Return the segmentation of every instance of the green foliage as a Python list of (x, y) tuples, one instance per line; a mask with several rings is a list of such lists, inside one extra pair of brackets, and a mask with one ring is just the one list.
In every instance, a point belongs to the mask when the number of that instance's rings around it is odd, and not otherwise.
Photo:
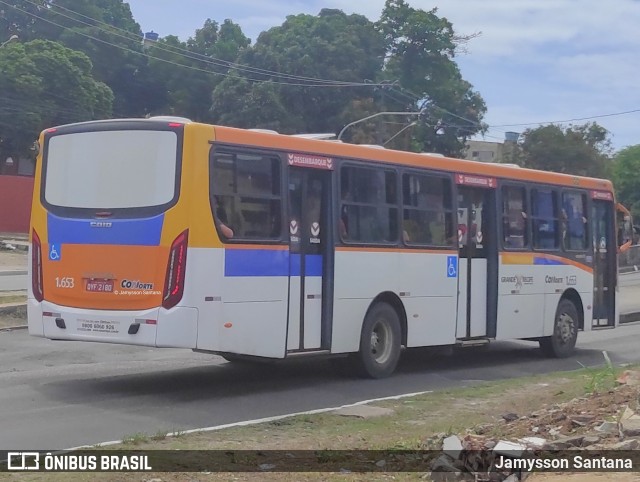
[(525, 167), (583, 176), (604, 177), (607, 173), (611, 150), (608, 131), (595, 123), (588, 123), (583, 125), (566, 127), (552, 124), (532, 129), (528, 129), (521, 135), (520, 151), (516, 159), (517, 163)]
[(108, 86), (92, 78), (92, 63), (85, 54), (67, 48), (58, 43), (40, 40), (35, 40), (27, 43), (14, 42), (0, 49), (0, 90), (3, 101), (0, 111), (0, 150), (4, 156), (24, 154), (32, 144), (40, 130), (50, 126), (111, 116), (113, 95)]
[(616, 386), (616, 381), (618, 374), (618, 370), (613, 365), (606, 351), (602, 351), (605, 359), (605, 365), (597, 368), (590, 368), (578, 362), (587, 372), (585, 386), (585, 393), (590, 394), (599, 393), (610, 390)]
[(614, 159), (612, 170), (612, 175), (618, 199), (622, 204), (632, 211), (634, 219), (640, 219), (640, 145), (634, 145), (626, 148), (617, 153)]
[[(181, 42), (176, 36), (167, 36), (160, 40), (148, 52), (151, 57), (148, 63), (147, 83), (158, 93), (149, 99), (155, 101), (147, 103), (148, 112), (154, 114), (169, 114), (187, 117), (193, 120), (206, 122), (212, 120), (211, 109), (211, 94), (229, 70), (229, 65), (249, 43), (249, 39), (243, 35), (239, 26), (227, 19), (221, 27), (214, 21), (207, 19), (202, 28), (197, 30), (194, 36), (186, 42)], [(181, 64), (189, 68), (180, 67)]]
[[(312, 88), (299, 85), (286, 85), (282, 83), (307, 83), (289, 79), (286, 75), (273, 75), (264, 71), (273, 71), (316, 79), (340, 80), (346, 82), (361, 82), (365, 79), (374, 79), (380, 71), (384, 54), (383, 40), (366, 18), (360, 15), (347, 15), (339, 10), (323, 9), (318, 16), (304, 15), (289, 16), (282, 26), (273, 28), (261, 34), (254, 47), (246, 49), (239, 57), (238, 62), (250, 67), (251, 71), (238, 69), (230, 71), (233, 77), (227, 79), (216, 88), (213, 95), (213, 116), (216, 121), (236, 126), (271, 128), (277, 127), (284, 132), (338, 132), (342, 113), (353, 99), (369, 95), (372, 90), (343, 87)], [(234, 109), (228, 109), (228, 102), (234, 103)], [(229, 96), (236, 97), (235, 102), (228, 100)]]
[(123, 436), (122, 443), (126, 445), (137, 445), (149, 442), (150, 438), (147, 434), (140, 432), (135, 433), (124, 437)]
[[(404, 97), (396, 107), (404, 107), (408, 110), (415, 110), (420, 100), (429, 99), (431, 103), (426, 112), (426, 122), (416, 129), (413, 148), (417, 150), (436, 152), (459, 157), (463, 152), (466, 139), (485, 129), (481, 121), (486, 109), (485, 103), (469, 82), (463, 79), (454, 58), (456, 54), (474, 35), (462, 37), (455, 34), (452, 24), (445, 18), (437, 17), (437, 9), (426, 11), (412, 8), (403, 0), (387, 0), (377, 27), (385, 37), (387, 57), (382, 77), (389, 79), (397, 79), (404, 93), (411, 93), (409, 98)], [(444, 127), (445, 135), (437, 135), (435, 127), (439, 122)]]

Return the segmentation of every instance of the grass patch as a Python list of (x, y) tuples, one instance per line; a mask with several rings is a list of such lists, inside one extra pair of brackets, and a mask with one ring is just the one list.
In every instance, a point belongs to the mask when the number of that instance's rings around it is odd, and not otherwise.
[(27, 295), (0, 295), (0, 305), (4, 304), (15, 303), (26, 303), (27, 299)]
[(614, 367), (606, 351), (602, 351), (605, 361), (604, 367), (590, 368), (580, 364), (586, 372), (586, 382), (584, 387), (586, 394), (602, 393), (610, 390), (615, 387), (617, 378), (622, 370)]
[(153, 439), (145, 434), (140, 432), (127, 436), (123, 437), (122, 442), (125, 445), (140, 445), (148, 442)]

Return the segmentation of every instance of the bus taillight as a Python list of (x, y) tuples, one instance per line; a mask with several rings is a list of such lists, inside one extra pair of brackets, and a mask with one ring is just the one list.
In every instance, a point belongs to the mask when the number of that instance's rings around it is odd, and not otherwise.
[(32, 289), (35, 299), (39, 302), (43, 301), (44, 296), (43, 292), (42, 261), (42, 249), (40, 240), (35, 230), (32, 230), (32, 270), (31, 268), (32, 275)]
[(164, 288), (162, 306), (166, 309), (174, 307), (181, 299), (183, 295), (185, 278), (188, 238), (188, 230), (184, 230), (174, 241), (170, 249)]

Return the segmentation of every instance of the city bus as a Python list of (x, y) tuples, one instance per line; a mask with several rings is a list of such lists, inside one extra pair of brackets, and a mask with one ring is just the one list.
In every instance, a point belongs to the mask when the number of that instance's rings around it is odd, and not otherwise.
[(84, 122), (47, 129), (41, 134), (31, 215), (28, 305), (29, 334), (52, 339), (182, 348), (219, 355), (232, 362), (273, 360), (314, 355), (342, 355), (363, 375), (377, 379), (392, 374), (404, 348), (434, 346), (477, 346), (493, 340), (536, 340), (545, 354), (560, 358), (573, 354), (578, 332), (617, 326), (618, 314), (616, 203), (610, 181), (332, 141), (317, 135), (291, 135), (202, 124), (179, 118), (158, 117)]

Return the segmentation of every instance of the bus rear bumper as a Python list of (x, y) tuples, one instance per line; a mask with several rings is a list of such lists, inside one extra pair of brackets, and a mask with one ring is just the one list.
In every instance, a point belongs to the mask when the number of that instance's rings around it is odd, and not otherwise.
[(160, 308), (132, 311), (88, 310), (57, 305), (46, 301), (39, 303), (35, 300), (28, 300), (28, 322), (30, 335), (39, 336), (51, 339), (85, 341), (157, 347), (196, 348), (198, 310), (190, 307), (177, 307), (167, 310)]

